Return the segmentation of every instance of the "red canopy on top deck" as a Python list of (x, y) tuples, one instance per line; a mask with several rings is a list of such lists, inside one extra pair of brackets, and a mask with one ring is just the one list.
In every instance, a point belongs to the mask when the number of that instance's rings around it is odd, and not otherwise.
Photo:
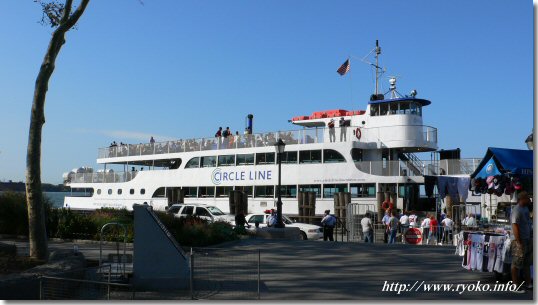
[(329, 110), (313, 112), (312, 115), (308, 116), (297, 116), (292, 118), (292, 122), (305, 120), (309, 120), (325, 118), (337, 117), (344, 116), (361, 115), (365, 113), (365, 111), (363, 110), (351, 111), (340, 109), (335, 109), (333, 110)]

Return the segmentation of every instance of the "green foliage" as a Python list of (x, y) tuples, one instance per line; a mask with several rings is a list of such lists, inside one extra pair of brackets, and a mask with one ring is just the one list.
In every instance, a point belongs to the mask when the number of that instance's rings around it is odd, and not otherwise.
[(25, 194), (18, 192), (5, 192), (0, 195), (0, 233), (16, 235), (28, 235), (28, 220)]
[[(107, 209), (102, 209), (84, 213), (75, 212), (69, 209), (62, 208), (58, 209), (52, 208), (50, 200), (44, 197), (47, 234), (49, 238), (100, 240), (101, 227), (108, 223), (119, 223), (124, 225), (127, 231), (127, 242), (134, 242), (134, 220), (133, 213), (127, 210)], [(179, 218), (164, 212), (155, 212), (160, 220), (181, 245), (188, 246), (207, 246), (237, 239), (239, 234), (245, 234), (242, 232), (236, 232), (229, 223), (221, 222), (209, 223), (197, 217)], [(28, 220), (25, 193), (5, 192), (0, 195), (0, 234), (28, 235)], [(124, 241), (124, 232), (122, 226), (107, 226), (102, 239), (109, 241)]]
[(223, 242), (238, 239), (237, 235), (230, 224), (225, 222), (217, 222), (209, 223), (197, 217), (177, 218), (167, 213), (157, 212), (157, 215), (161, 221), (174, 237), (178, 243), (184, 246), (198, 246), (196, 247), (214, 245)]

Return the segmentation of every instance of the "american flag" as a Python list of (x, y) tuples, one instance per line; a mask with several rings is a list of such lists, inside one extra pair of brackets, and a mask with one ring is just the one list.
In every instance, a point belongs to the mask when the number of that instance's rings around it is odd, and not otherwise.
[(342, 76), (346, 74), (350, 69), (350, 63), (348, 58), (342, 65), (338, 68), (337, 73), (341, 75)]

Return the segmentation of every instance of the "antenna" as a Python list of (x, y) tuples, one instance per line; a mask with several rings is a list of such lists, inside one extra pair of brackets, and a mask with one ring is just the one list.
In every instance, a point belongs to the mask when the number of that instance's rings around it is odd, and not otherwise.
[[(379, 44), (378, 40), (376, 40), (376, 47), (370, 51), (367, 55), (362, 58), (361, 61), (362, 61), (374, 67), (375, 67), (376, 71), (375, 84), (375, 95), (377, 96), (379, 92), (378, 91), (379, 78), (382, 76), (385, 71), (385, 69), (379, 66), (379, 56), (381, 53), (381, 48)], [(375, 60), (376, 60), (375, 64), (372, 63), (367, 60), (367, 56), (368, 58), (374, 51), (375, 53)]]
[(376, 74), (375, 89), (375, 93), (377, 96), (378, 92), (378, 84), (379, 74), (378, 76), (379, 69), (378, 60), (379, 56), (381, 53), (381, 49), (379, 46), (378, 40), (376, 40), (376, 46), (375, 50), (376, 54), (375, 53), (376, 62), (376, 66), (375, 64), (376, 70)]

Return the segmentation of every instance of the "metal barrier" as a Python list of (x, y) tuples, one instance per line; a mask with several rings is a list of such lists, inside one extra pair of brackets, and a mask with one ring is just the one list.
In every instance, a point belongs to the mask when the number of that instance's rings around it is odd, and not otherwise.
[(192, 299), (220, 299), (224, 300), (241, 299), (260, 299), (261, 261), (261, 255), (260, 250), (235, 250), (215, 248), (191, 248), (190, 256), (191, 268), (190, 290)]
[(349, 233), (348, 241), (364, 241), (364, 234), (362, 228), (361, 221), (367, 214), (372, 216), (371, 219), (372, 224), (376, 223), (375, 222), (375, 217), (377, 209), (375, 204), (367, 203), (350, 203), (346, 205), (346, 221), (347, 229)]

